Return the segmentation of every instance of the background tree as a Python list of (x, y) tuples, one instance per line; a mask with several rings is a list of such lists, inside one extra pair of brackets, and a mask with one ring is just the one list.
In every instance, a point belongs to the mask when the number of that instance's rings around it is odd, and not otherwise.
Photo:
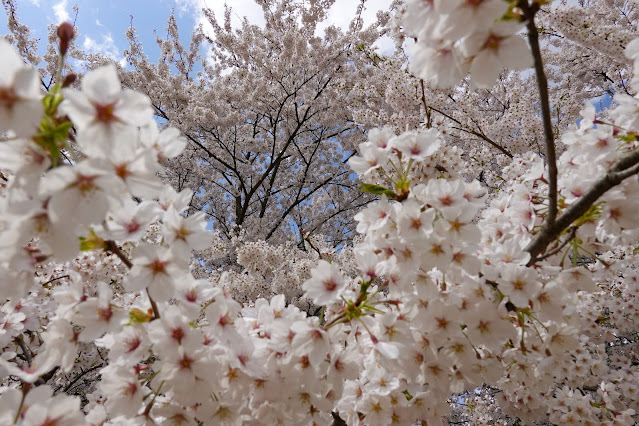
[[(356, 125), (389, 124), (387, 128), (371, 129), (349, 164), (380, 198), (355, 215), (360, 239), (338, 253), (322, 238), (307, 238), (304, 253), (289, 243), (275, 247), (262, 241), (237, 244), (237, 265), (213, 272), (201, 267), (197, 272), (212, 279), (194, 280), (187, 262), (192, 250), (211, 249), (201, 213), (184, 216), (193, 193), (154, 186), (158, 160), (169, 161), (186, 145), (170, 128), (160, 134), (145, 97), (121, 91), (113, 67), (99, 68), (87, 75), (82, 93), (51, 87), (38, 135), (24, 131), (41, 119), (35, 112), (10, 119), (14, 105), (40, 108), (38, 91), (16, 91), (24, 80), (32, 90), (39, 80), (3, 43), (8, 88), (2, 85), (0, 129), (25, 133), (24, 139), (8, 135), (0, 146), (3, 153), (2, 244), (0, 248), (0, 290), (3, 297), (0, 364), (3, 375), (0, 416), (5, 423), (36, 423), (34, 416), (92, 422), (200, 422), (327, 423), (335, 410), (350, 424), (399, 424), (455, 422), (478, 423), (548, 422), (552, 423), (634, 424), (639, 410), (639, 371), (636, 360), (639, 283), (637, 267), (639, 172), (637, 98), (628, 95), (639, 81), (626, 62), (639, 66), (639, 41), (626, 43), (624, 60), (615, 46), (628, 40), (632, 24), (611, 26), (587, 17), (632, 15), (631, 5), (619, 2), (580, 4), (574, 11), (540, 1), (408, 1), (395, 29), (417, 39), (408, 68), (424, 81), (405, 78), (402, 58), (382, 58), (361, 42), (355, 48), (368, 62), (361, 69), (366, 78), (346, 88)], [(586, 72), (584, 86), (592, 92), (565, 99), (552, 80), (571, 83), (564, 73), (549, 71), (539, 34), (546, 13), (571, 62), (586, 48), (597, 71), (615, 57), (618, 80), (594, 79)], [(167, 81), (190, 82), (185, 76), (196, 52), (169, 41), (163, 61), (151, 66), (148, 91), (155, 86), (158, 71)], [(149, 121), (129, 123), (120, 112), (131, 104), (101, 104), (109, 89), (138, 102)], [(323, 14), (296, 2), (268, 3), (270, 12), (312, 21)], [(69, 118), (77, 127), (77, 145), (87, 157), (60, 160), (57, 149), (65, 151)], [(604, 113), (580, 104), (590, 96), (627, 88)], [(230, 67), (208, 65), (207, 72), (217, 81), (244, 84)], [(266, 135), (307, 133), (261, 124), (236, 134)], [(245, 63), (254, 56), (248, 45), (227, 58), (222, 48), (220, 63)], [(248, 153), (263, 170), (288, 158)], [(583, 41), (581, 27), (614, 41), (611, 46)], [(83, 378), (89, 378), (82, 406), (68, 395)], [(224, 132), (263, 121), (238, 109), (242, 124), (224, 127)], [(180, 107), (190, 108), (182, 90), (170, 101), (180, 124)], [(253, 67), (245, 66), (249, 93), (257, 99), (270, 88), (254, 92)], [(190, 177), (176, 166), (166, 176), (180, 187)], [(127, 155), (147, 160), (141, 170), (116, 162)], [(534, 63), (534, 75), (504, 72), (502, 65), (520, 67)], [(201, 141), (202, 122), (192, 129), (191, 143), (203, 150)], [(241, 104), (226, 87), (208, 83), (236, 105)], [(80, 248), (88, 253), (68, 263), (47, 262), (75, 255)], [(191, 170), (206, 164), (204, 154), (191, 158)], [(218, 106), (221, 122), (238, 111)], [(143, 82), (145, 67), (125, 78)], [(131, 58), (141, 55), (132, 32)], [(580, 17), (582, 24), (561, 20), (562, 14)], [(298, 102), (310, 111), (314, 99), (302, 98)], [(146, 182), (143, 193), (128, 174)], [(251, 43), (264, 43), (243, 26)], [(276, 194), (266, 190), (259, 199), (277, 199)], [(302, 86), (298, 92), (316, 96), (318, 92)], [(233, 242), (235, 230), (228, 226), (226, 238)], [(228, 14), (222, 35), (230, 33)], [(169, 39), (178, 38), (169, 22)], [(102, 380), (92, 380), (98, 368)], [(272, 58), (258, 55), (261, 64)]]
[[(145, 55), (132, 27), (128, 32), (130, 46), (124, 55), (134, 71), (121, 70), (123, 83), (150, 96), (158, 117), (181, 130), (190, 142), (184, 155), (167, 163), (166, 178), (178, 189), (191, 186), (198, 189), (191, 203), (193, 209), (205, 212), (221, 235), (227, 239), (242, 232), (248, 240), (262, 239), (275, 243), (292, 239), (300, 243), (303, 231), (324, 233), (335, 246), (351, 238), (352, 230), (351, 214), (370, 199), (357, 190), (347, 162), (362, 134), (351, 118), (349, 90), (363, 76), (357, 48), (360, 43), (372, 44), (378, 36), (377, 24), (363, 30), (361, 19), (355, 19), (347, 32), (329, 26), (322, 36), (317, 27), (325, 18), (327, 9), (333, 2), (316, 2), (306, 5), (296, 2), (258, 1), (264, 12), (265, 24), (263, 28), (244, 20), (238, 29), (231, 28), (231, 8), (227, 9), (223, 23), (209, 9), (204, 12), (213, 29), (212, 35), (199, 28), (193, 34), (188, 49), (181, 44), (175, 19), (170, 17), (166, 39), (157, 39), (163, 55), (154, 65)], [(203, 49), (206, 53), (202, 62), (198, 64)]]

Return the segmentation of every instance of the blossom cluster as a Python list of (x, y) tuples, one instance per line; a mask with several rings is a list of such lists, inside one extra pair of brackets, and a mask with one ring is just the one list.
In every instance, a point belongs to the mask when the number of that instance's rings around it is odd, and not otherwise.
[(517, 70), (528, 68), (532, 63), (526, 42), (516, 34), (524, 27), (515, 19), (500, 19), (509, 13), (512, 13), (513, 3), (500, 0), (491, 0), (469, 1), (464, 0), (428, 1), (412, 0), (405, 3), (401, 19), (404, 35), (416, 39), (413, 49), (414, 57), (410, 65), (412, 71), (419, 77), (432, 81), (434, 85), (441, 87), (450, 87), (455, 85), (470, 72), (472, 84), (478, 87), (491, 87), (504, 67)]
[[(328, 424), (336, 414), (350, 425), (442, 424), (447, 415), (457, 416), (479, 424), (504, 420), (507, 415), (531, 422), (540, 420), (560, 424), (633, 424), (638, 420), (639, 376), (636, 359), (639, 222), (634, 214), (639, 202), (637, 96), (618, 95), (604, 118), (590, 106), (583, 108), (581, 121), (560, 136), (565, 149), (557, 160), (556, 192), (551, 191), (549, 160), (531, 152), (514, 155), (499, 172), (502, 180), (498, 189), (465, 175), (469, 161), (462, 150), (447, 143), (445, 124), (397, 132), (395, 126), (372, 129), (348, 164), (361, 178), (363, 191), (379, 197), (354, 216), (361, 237), (339, 253), (306, 233), (304, 250), (252, 241), (238, 242), (222, 270), (210, 271), (191, 252), (212, 250), (214, 243), (203, 213), (192, 211), (193, 189), (175, 190), (158, 179), (163, 163), (184, 151), (187, 142), (174, 127), (157, 127), (150, 98), (122, 86), (114, 66), (99, 67), (83, 76), (78, 91), (62, 75), (46, 94), (40, 92), (38, 74), (22, 62), (7, 42), (0, 41), (0, 133), (1, 196), (0, 201), (0, 423), (25, 425)], [(510, 11), (502, 0), (406, 2), (405, 31), (417, 37), (415, 63), (442, 85), (456, 84), (469, 71), (476, 86), (488, 86), (503, 66), (524, 66), (520, 51), (526, 51), (513, 20), (494, 22)], [(62, 58), (72, 32), (65, 23), (58, 32)], [(449, 55), (446, 69), (433, 69), (437, 55)], [(71, 396), (77, 382), (92, 376), (79, 396)], [(542, 250), (531, 249), (544, 235), (551, 235)], [(625, 51), (636, 62), (636, 40)], [(461, 412), (454, 412), (460, 401), (469, 402)]]

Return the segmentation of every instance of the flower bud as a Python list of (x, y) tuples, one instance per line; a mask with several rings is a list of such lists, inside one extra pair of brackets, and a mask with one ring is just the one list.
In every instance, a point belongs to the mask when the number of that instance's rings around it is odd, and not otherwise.
[(62, 22), (58, 27), (57, 31), (57, 35), (60, 40), (60, 52), (63, 56), (67, 52), (70, 40), (72, 40), (74, 36), (74, 30), (73, 25), (67, 22)]
[(66, 88), (67, 87), (74, 83), (77, 78), (77, 75), (73, 73), (70, 73), (64, 77), (62, 84), (62, 87)]

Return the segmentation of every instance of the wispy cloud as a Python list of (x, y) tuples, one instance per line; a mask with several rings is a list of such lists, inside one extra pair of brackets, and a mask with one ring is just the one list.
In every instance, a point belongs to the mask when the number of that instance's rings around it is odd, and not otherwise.
[[(221, 1), (199, 0), (175, 0), (179, 13), (192, 12), (196, 26), (202, 24), (205, 31), (211, 36), (213, 35), (213, 29), (202, 12), (202, 8), (209, 8), (213, 10), (216, 18), (220, 24), (224, 24), (225, 3)], [(264, 25), (264, 20), (262, 8), (252, 0), (233, 0), (230, 4), (232, 8), (231, 22), (234, 27), (239, 27), (244, 16), (248, 17), (249, 22), (259, 25)]]
[(66, 9), (67, 5), (67, 0), (61, 0), (61, 1), (53, 5), (53, 9), (56, 19), (58, 23), (66, 21), (70, 21), (70, 16)]
[[(213, 10), (219, 22), (223, 23), (225, 10), (224, 2), (213, 0), (175, 0), (178, 12), (182, 13), (189, 12), (193, 13), (196, 26), (202, 23), (205, 30), (212, 34), (212, 29), (200, 9), (209, 7)], [(359, 0), (340, 0), (335, 2), (328, 12), (327, 20), (318, 26), (319, 36), (329, 25), (335, 25), (347, 30), (360, 2)], [(231, 21), (234, 27), (239, 27), (245, 15), (251, 23), (261, 26), (265, 23), (262, 8), (253, 0), (234, 0), (228, 4), (232, 5)], [(362, 15), (365, 25), (370, 25), (376, 21), (376, 14), (378, 10), (388, 10), (392, 0), (368, 0)]]
[(98, 41), (88, 36), (85, 36), (83, 41), (82, 46), (87, 53), (96, 53), (110, 58), (120, 63), (120, 65), (124, 66), (126, 62), (121, 54), (121, 50), (116, 45), (111, 34), (107, 32), (107, 34), (102, 35), (102, 41)]

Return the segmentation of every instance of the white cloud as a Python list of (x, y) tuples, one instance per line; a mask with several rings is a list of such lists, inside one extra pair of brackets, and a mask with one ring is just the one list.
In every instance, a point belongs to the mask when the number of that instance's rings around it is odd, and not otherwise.
[[(220, 24), (224, 24), (225, 2), (221, 0), (175, 0), (179, 13), (190, 12), (194, 14), (195, 26), (202, 24), (207, 34), (212, 35), (213, 29), (202, 12), (202, 8), (209, 8), (213, 10), (216, 18)], [(246, 16), (250, 22), (259, 25), (263, 25), (264, 23), (262, 8), (252, 0), (233, 0), (230, 4), (232, 11), (231, 22), (234, 27), (238, 27), (241, 23), (242, 19)]]
[[(211, 8), (219, 22), (223, 23), (225, 8), (225, 2), (221, 0), (175, 0), (179, 13), (190, 12), (194, 13), (194, 18), (197, 25), (201, 23), (207, 28), (211, 29), (201, 11), (202, 8)], [(326, 28), (331, 25), (335, 25), (342, 28), (343, 30), (347, 30), (360, 2), (359, 0), (337, 0), (333, 5), (329, 11), (327, 20), (319, 26), (320, 34)], [(264, 20), (262, 8), (252, 0), (235, 0), (228, 2), (232, 7), (232, 13), (231, 20), (234, 27), (240, 25), (242, 19), (246, 16), (250, 22), (259, 25), (264, 25)], [(370, 25), (376, 21), (376, 14), (378, 10), (387, 10), (390, 5), (392, 0), (368, 0), (362, 15), (365, 25)]]
[(53, 10), (55, 14), (57, 22), (60, 23), (66, 21), (70, 21), (70, 16), (68, 12), (66, 10), (67, 4), (67, 0), (61, 0), (61, 1), (53, 5)]
[(96, 26), (100, 27), (104, 27), (104, 25), (100, 22), (99, 18), (98, 20), (97, 18), (95, 22)]
[[(355, 16), (360, 0), (337, 0), (329, 10), (327, 20), (321, 23), (318, 27), (318, 34), (322, 34), (328, 26), (333, 25), (340, 27), (343, 31), (347, 31), (352, 20)], [(387, 11), (391, 4), (391, 0), (367, 0), (361, 16), (364, 22), (364, 27), (373, 24), (377, 21), (377, 12), (380, 10)], [(383, 54), (391, 54), (395, 48), (394, 42), (389, 37), (385, 37), (375, 42), (375, 47), (378, 47)]]
[[(175, 0), (179, 13), (193, 13), (196, 26), (202, 24), (207, 34), (212, 35), (213, 30), (201, 10), (208, 7), (213, 10), (219, 23), (223, 25), (225, 8), (225, 0)], [(326, 21), (319, 24), (317, 34), (321, 35), (328, 26), (333, 25), (340, 27), (346, 31), (354, 15), (361, 0), (337, 0), (330, 9)], [(232, 14), (231, 18), (232, 26), (239, 27), (245, 15), (251, 23), (263, 26), (265, 22), (262, 9), (254, 0), (234, 0), (226, 4), (232, 5)], [(387, 10), (393, 0), (367, 0), (362, 16), (365, 26), (372, 24), (376, 21), (376, 14), (378, 10)], [(394, 46), (392, 42), (382, 42), (382, 50)]]
[(87, 53), (96, 53), (110, 58), (120, 63), (123, 67), (126, 63), (124, 58), (121, 54), (121, 50), (116, 45), (110, 33), (102, 35), (102, 41), (100, 42), (88, 36), (85, 36), (83, 41), (82, 46)]
[(30, 2), (36, 6), (36, 7), (40, 7), (40, 0), (30, 0)]

